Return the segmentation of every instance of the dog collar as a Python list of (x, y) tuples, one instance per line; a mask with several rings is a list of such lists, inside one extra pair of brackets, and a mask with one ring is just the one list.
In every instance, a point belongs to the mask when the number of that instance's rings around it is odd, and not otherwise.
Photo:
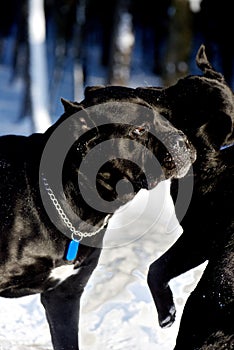
[(93, 232), (82, 232), (74, 227), (65, 213), (58, 201), (53, 191), (49, 185), (47, 179), (42, 174), (42, 179), (47, 193), (51, 200), (51, 201), (65, 225), (70, 231), (71, 233), (71, 239), (66, 252), (66, 260), (71, 261), (75, 259), (78, 253), (80, 242), (83, 238), (87, 237), (91, 237), (95, 235), (105, 228), (107, 227), (109, 219), (110, 219), (111, 215), (109, 214), (106, 216), (102, 225), (99, 229)]
[(231, 144), (222, 146), (221, 145), (220, 150), (221, 150), (234, 146), (234, 143)]

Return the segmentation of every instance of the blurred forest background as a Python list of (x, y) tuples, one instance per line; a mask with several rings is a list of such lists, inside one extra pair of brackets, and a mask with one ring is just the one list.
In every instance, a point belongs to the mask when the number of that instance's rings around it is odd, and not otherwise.
[[(231, 39), (233, 20), (232, 1), (227, 0), (62, 0), (8, 0), (2, 2), (0, 16), (0, 135), (9, 130), (3, 127), (8, 121), (14, 123), (15, 127), (12, 131), (17, 133), (17, 124), (31, 122), (31, 131), (41, 131), (62, 114), (61, 97), (78, 101), (82, 99), (85, 86), (105, 84), (123, 85), (132, 87), (157, 85), (164, 86), (175, 83), (179, 78), (189, 74), (200, 74), (195, 63), (195, 55), (201, 43), (205, 43), (208, 57), (217, 70), (223, 73), (229, 85), (233, 88), (234, 43)], [(29, 129), (22, 129), (27, 133)]]
[[(139, 86), (166, 86), (174, 83), (181, 77), (191, 74), (201, 74), (195, 63), (196, 52), (201, 44), (205, 44), (208, 57), (214, 67), (223, 73), (229, 85), (234, 89), (233, 63), (234, 59), (233, 24), (232, 0), (2, 0), (1, 4), (0, 21), (0, 134), (22, 134), (27, 135), (33, 132), (43, 131), (63, 113), (63, 108), (59, 98), (79, 101), (83, 99), (84, 88), (89, 85), (112, 84), (134, 87)], [(155, 349), (166, 350), (173, 348), (184, 304), (194, 285), (199, 279), (204, 267), (181, 276), (174, 281), (172, 287), (177, 307), (177, 319), (174, 326), (166, 330), (161, 330), (157, 324), (156, 310), (146, 283), (146, 275), (149, 263), (166, 250), (180, 233), (172, 231), (167, 232), (166, 224), (171, 215), (163, 198), (169, 197), (169, 186), (167, 187), (168, 193), (158, 186), (154, 191), (155, 204), (154, 209), (144, 213), (144, 220), (140, 214), (146, 207), (146, 198), (141, 195), (132, 207), (120, 215), (119, 235), (124, 233), (132, 237), (140, 232), (148, 232), (143, 241), (134, 238), (134, 243), (124, 246), (120, 249), (104, 250), (98, 267), (93, 275), (83, 299), (81, 338), (83, 349)], [(3, 299), (1, 303), (0, 336), (0, 349), (51, 349), (50, 336), (49, 331), (38, 295), (14, 300)], [(130, 229), (122, 231), (122, 226), (131, 221)], [(162, 202), (166, 209), (162, 212)]]

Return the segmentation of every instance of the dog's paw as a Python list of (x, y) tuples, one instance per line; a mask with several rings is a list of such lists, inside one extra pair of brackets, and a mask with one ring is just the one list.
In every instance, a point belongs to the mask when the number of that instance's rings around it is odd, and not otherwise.
[(167, 328), (171, 326), (174, 323), (176, 314), (176, 309), (174, 305), (172, 305), (168, 311), (167, 315), (163, 314), (165, 315), (160, 314), (158, 315), (159, 323), (160, 327), (163, 328)]
[(157, 279), (152, 279), (150, 274), (148, 277), (148, 282), (150, 289), (158, 314), (158, 321), (161, 328), (164, 328), (169, 327), (174, 323), (176, 314), (176, 310), (173, 299), (173, 295), (169, 285), (165, 285), (165, 283), (158, 283)]

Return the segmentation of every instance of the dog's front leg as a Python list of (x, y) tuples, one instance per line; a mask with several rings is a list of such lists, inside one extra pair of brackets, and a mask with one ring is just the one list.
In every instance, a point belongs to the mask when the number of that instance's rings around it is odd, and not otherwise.
[(62, 283), (55, 288), (47, 291), (41, 294), (41, 301), (46, 311), (46, 316), (49, 324), (54, 350), (78, 350), (79, 348), (78, 342), (79, 320), (80, 299), (90, 276), (97, 265), (100, 253), (100, 249), (95, 248), (92, 253), (77, 270), (76, 274), (68, 278)]
[(206, 247), (202, 246), (199, 240), (193, 239), (193, 234), (184, 232), (179, 238), (173, 246), (158, 259), (151, 264), (149, 268), (148, 277), (147, 281), (157, 309), (160, 327), (168, 327), (174, 322), (176, 311), (171, 290), (168, 284), (171, 279), (199, 265), (207, 260), (207, 256)]
[[(76, 287), (74, 291), (70, 290), (70, 286), (66, 285), (68, 284), (72, 286), (75, 283), (74, 278), (68, 278), (68, 280), (58, 287), (50, 291), (41, 294), (41, 301), (46, 311), (47, 320), (49, 324), (52, 341), (53, 346), (54, 350), (67, 350), (65, 349), (77, 350), (79, 349), (78, 344), (78, 326), (79, 318), (80, 298), (82, 294), (83, 290), (77, 290)], [(80, 283), (77, 280), (76, 284)]]

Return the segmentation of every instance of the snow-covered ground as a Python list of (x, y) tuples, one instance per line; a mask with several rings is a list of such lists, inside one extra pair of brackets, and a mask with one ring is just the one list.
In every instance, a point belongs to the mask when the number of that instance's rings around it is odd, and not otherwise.
[[(99, 264), (88, 283), (82, 298), (80, 325), (80, 350), (143, 350), (172, 350), (174, 345), (182, 311), (186, 300), (200, 278), (204, 265), (186, 273), (171, 282), (177, 309), (177, 316), (175, 324), (170, 328), (163, 330), (157, 324), (157, 313), (146, 282), (146, 278), (149, 264), (170, 247), (182, 231), (174, 215), (172, 203), (169, 194), (169, 182), (164, 182), (150, 192), (154, 199), (154, 208), (148, 211), (144, 209), (147, 203), (149, 194), (147, 191), (141, 191), (132, 202), (120, 210), (112, 219), (107, 232), (105, 240), (107, 248), (103, 249)], [(43, 308), (40, 303), (38, 295), (15, 299), (0, 299), (0, 350), (37, 350), (52, 349), (49, 331)], [(18, 120), (23, 86), (22, 80), (10, 81), (11, 70), (3, 64), (0, 67), (0, 114), (0, 134), (22, 134), (27, 135), (32, 132), (32, 125), (29, 117)], [(128, 86), (151, 85), (160, 85), (160, 80), (147, 71), (147, 66), (141, 67), (141, 53), (137, 51), (133, 55), (136, 63)], [(91, 47), (89, 57), (90, 61), (94, 55), (96, 59), (90, 63), (91, 69), (87, 85), (102, 84), (105, 72), (95, 70), (98, 54), (98, 48)], [(117, 247), (109, 248), (113, 239), (118, 242)], [(60, 94), (68, 99), (65, 88)], [(54, 109), (62, 111), (58, 97), (58, 106)]]

